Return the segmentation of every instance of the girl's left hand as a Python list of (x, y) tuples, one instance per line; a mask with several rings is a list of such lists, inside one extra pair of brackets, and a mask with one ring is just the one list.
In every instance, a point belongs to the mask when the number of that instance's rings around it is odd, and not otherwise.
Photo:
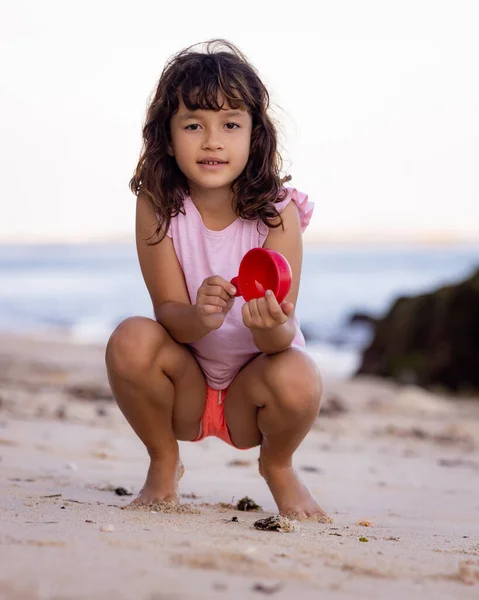
[(243, 305), (242, 310), (243, 324), (250, 329), (273, 329), (287, 322), (294, 310), (294, 306), (291, 302), (283, 301), (281, 305), (277, 302), (276, 298), (272, 292), (268, 290), (265, 297), (257, 299), (253, 299)]

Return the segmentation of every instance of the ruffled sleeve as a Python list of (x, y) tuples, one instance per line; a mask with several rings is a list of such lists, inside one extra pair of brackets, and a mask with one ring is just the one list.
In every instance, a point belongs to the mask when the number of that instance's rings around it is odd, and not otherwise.
[[(284, 187), (287, 193), (285, 199), (274, 205), (280, 214), (288, 204), (293, 200), (299, 211), (301, 231), (303, 234), (310, 222), (313, 212), (315, 204), (309, 200), (307, 194), (299, 191), (295, 188), (288, 187)], [(269, 231), (269, 227), (260, 220), (258, 223), (258, 231), (259, 235), (258, 246), (262, 246), (267, 238)]]
[(309, 224), (314, 210), (314, 203), (309, 200), (307, 194), (299, 191), (295, 188), (285, 187), (287, 194), (285, 200), (275, 204), (275, 206), (280, 214), (288, 204), (292, 201), (295, 203), (299, 211), (301, 231), (303, 234)]

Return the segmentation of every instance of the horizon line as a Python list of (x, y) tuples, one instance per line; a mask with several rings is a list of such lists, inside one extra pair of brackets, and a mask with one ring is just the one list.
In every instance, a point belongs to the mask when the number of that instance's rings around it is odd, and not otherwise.
[[(360, 245), (374, 244), (389, 245), (400, 243), (415, 243), (427, 245), (449, 245), (461, 243), (479, 243), (479, 234), (462, 234), (439, 231), (427, 231), (411, 233), (394, 232), (390, 231), (381, 233), (373, 232), (343, 232), (339, 234), (334, 234), (314, 231), (304, 233), (303, 238), (305, 245), (355, 244)], [(135, 234), (120, 233), (111, 235), (101, 235), (37, 236), (0, 237), (0, 246), (29, 245), (81, 245), (105, 243), (135, 243)]]

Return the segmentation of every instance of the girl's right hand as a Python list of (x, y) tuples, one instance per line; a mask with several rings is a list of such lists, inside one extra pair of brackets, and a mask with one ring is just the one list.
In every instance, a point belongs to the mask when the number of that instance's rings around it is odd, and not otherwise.
[(211, 276), (204, 280), (197, 292), (196, 307), (197, 315), (201, 323), (210, 330), (215, 330), (220, 328), (224, 321), (226, 316), (231, 309), (234, 303), (236, 290), (234, 286), (223, 278), (219, 276)]

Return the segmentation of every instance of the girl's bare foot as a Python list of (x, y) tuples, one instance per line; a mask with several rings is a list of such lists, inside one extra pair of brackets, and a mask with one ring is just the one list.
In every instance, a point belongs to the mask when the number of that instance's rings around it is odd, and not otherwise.
[(129, 505), (130, 507), (143, 506), (165, 502), (167, 503), (178, 504), (179, 500), (178, 495), (178, 484), (184, 473), (184, 467), (180, 459), (175, 461), (162, 459), (151, 459), (150, 465), (145, 483), (135, 500)]
[(318, 505), (307, 488), (300, 480), (292, 466), (282, 467), (267, 465), (259, 458), (259, 471), (266, 481), (276, 503), (277, 504), (280, 515), (299, 520), (304, 520), (309, 519), (324, 523), (331, 522), (330, 518)]

